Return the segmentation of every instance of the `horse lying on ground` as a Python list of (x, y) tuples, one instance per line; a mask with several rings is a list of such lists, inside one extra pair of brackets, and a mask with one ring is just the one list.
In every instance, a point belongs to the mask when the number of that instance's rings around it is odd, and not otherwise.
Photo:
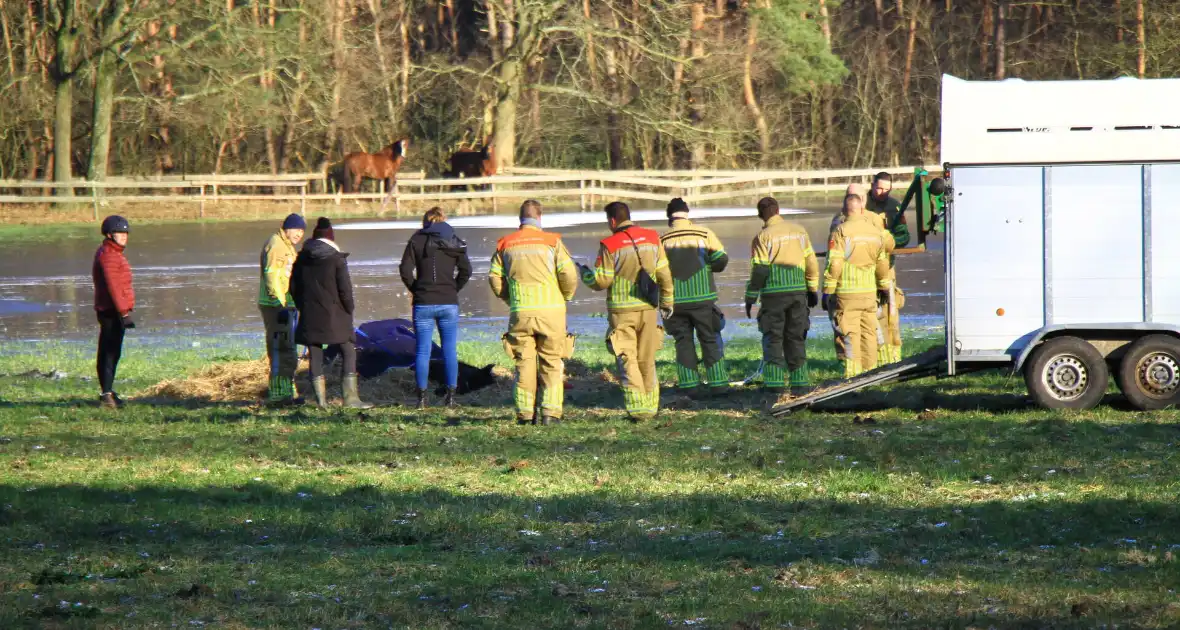
[[(392, 319), (364, 323), (356, 329), (357, 371), (362, 378), (373, 378), (395, 368), (413, 369), (416, 353), (416, 338), (412, 322), (404, 319)], [(461, 395), (481, 389), (495, 383), (492, 373), (493, 363), (480, 368), (461, 362), (459, 366), (459, 377), (456, 393)], [(433, 343), (429, 373), (429, 380), (439, 385), (438, 394), (443, 395), (445, 388), (445, 369), (441, 347)], [(325, 354), (325, 363), (331, 363), (340, 352), (333, 345)]]
[(393, 191), (397, 174), (407, 154), (409, 142), (408, 138), (402, 138), (377, 153), (354, 152), (346, 155), (342, 161), (340, 183), (344, 193), (359, 192), (363, 179), (384, 180), (386, 195), (382, 203), (387, 203)]

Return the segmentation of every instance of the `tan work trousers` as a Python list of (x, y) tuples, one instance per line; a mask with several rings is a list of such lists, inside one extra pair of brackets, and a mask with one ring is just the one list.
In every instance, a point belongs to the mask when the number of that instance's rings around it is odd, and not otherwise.
[[(514, 313), (510, 319), (509, 329), (503, 338), (506, 351), (515, 361), (516, 380), (514, 390), (514, 400), (518, 419), (534, 420), (539, 397), (542, 415), (560, 419), (562, 414), (564, 395), (564, 359), (568, 353), (565, 310), (561, 310)], [(540, 394), (538, 398), (538, 374), (540, 381)]]
[(876, 367), (878, 342), (877, 300), (875, 292), (866, 294), (836, 295), (836, 307), (830, 314), (833, 324), (838, 354), (844, 362), (844, 378), (849, 378)]
[(892, 309), (888, 303), (880, 305), (878, 311), (878, 322), (884, 343), (880, 347), (878, 351), (878, 366), (901, 361), (901, 349), (902, 343), (900, 329), (900, 309), (904, 306), (905, 300), (904, 293), (894, 285), (893, 292), (893, 300)]
[(665, 332), (658, 322), (658, 315), (655, 308), (624, 312), (609, 312), (608, 317), (609, 327), (606, 340), (608, 350), (615, 356), (622, 386), (626, 411), (633, 419), (648, 419), (654, 417), (659, 407), (659, 385), (656, 369), (655, 357), (662, 344)]

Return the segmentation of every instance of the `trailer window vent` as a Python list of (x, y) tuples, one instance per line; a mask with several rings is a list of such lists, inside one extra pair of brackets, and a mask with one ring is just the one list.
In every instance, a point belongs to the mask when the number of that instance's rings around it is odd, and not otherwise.
[(1022, 128), (988, 128), (987, 131), (989, 133), (1017, 133), (1022, 132), (1025, 130)]
[(1094, 127), (1090, 126), (1085, 126), (1083, 127), (1071, 127), (1070, 130), (1073, 131), (1092, 131)]
[(1154, 126), (1147, 125), (1140, 125), (1136, 126), (1116, 126), (1114, 130), (1118, 131), (1146, 130), (1152, 130)]
[(1163, 125), (1162, 124), (1161, 129), (1168, 130), (1175, 130), (1180, 129), (1180, 125)]

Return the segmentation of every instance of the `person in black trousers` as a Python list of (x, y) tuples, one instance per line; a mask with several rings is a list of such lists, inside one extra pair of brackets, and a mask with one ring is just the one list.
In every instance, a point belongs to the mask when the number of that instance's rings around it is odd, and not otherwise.
[(117, 366), (120, 361), (125, 330), (135, 327), (133, 312), (135, 304), (131, 267), (123, 253), (129, 238), (130, 223), (123, 217), (113, 214), (102, 221), (101, 229), (104, 239), (97, 251), (92, 266), (92, 276), (95, 294), (94, 305), (100, 327), (96, 366), (101, 391), (100, 404), (103, 408), (114, 409), (123, 406), (123, 401), (113, 390)]
[(348, 254), (342, 252), (334, 240), (334, 231), (328, 218), (322, 216), (318, 221), (311, 240), (305, 244), (295, 260), (291, 278), (291, 290), (299, 315), (295, 336), (296, 342), (309, 347), (309, 364), (316, 405), (323, 407), (327, 405), (326, 379), (323, 373), (325, 345), (335, 345), (340, 348), (343, 361), (343, 389), (345, 406), (360, 409), (372, 408), (371, 404), (365, 403), (359, 398), (356, 366), (355, 331), (353, 323), (354, 303), (352, 286), (346, 260)]

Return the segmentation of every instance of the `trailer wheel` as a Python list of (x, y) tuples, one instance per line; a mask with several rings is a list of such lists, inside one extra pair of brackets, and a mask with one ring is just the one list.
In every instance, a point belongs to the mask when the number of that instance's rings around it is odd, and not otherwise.
[(1042, 407), (1053, 409), (1088, 409), (1097, 405), (1101, 400), (1107, 388), (1110, 372), (1103, 357), (1099, 351), (1083, 339), (1068, 336), (1051, 339), (1035, 349), (1025, 365), (1024, 374), (1026, 385), (1034, 401)]
[(1129, 402), (1136, 408), (1144, 410), (1157, 410), (1180, 405), (1180, 341), (1166, 335), (1150, 335), (1137, 340), (1128, 349), (1116, 373), (1116, 381)]

